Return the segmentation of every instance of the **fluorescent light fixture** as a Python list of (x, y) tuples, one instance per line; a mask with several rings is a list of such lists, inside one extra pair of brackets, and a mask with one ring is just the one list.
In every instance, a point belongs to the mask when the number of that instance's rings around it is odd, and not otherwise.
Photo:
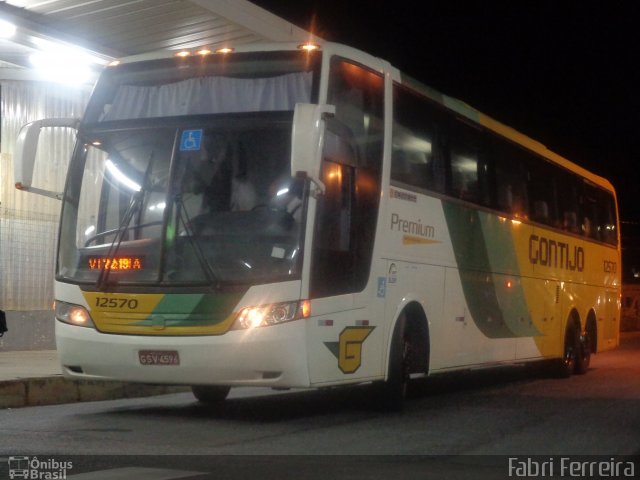
[(157, 210), (161, 211), (165, 209), (166, 207), (166, 203), (164, 202), (160, 202), (160, 203), (153, 205), (149, 206), (148, 209), (149, 211), (153, 211)]
[(0, 38), (10, 38), (16, 33), (17, 27), (13, 24), (7, 21), (0, 19)]
[(142, 187), (119, 170), (117, 166), (109, 159), (107, 159), (105, 164), (106, 168), (113, 176), (117, 181), (133, 191), (139, 192)]
[(102, 58), (93, 54), (87, 50), (77, 46), (63, 44), (40, 38), (34, 38), (33, 43), (37, 46), (38, 50), (56, 58), (58, 60), (64, 60), (78, 62), (89, 65), (93, 64), (98, 65), (105, 66), (110, 62)]
[(55, 43), (41, 39), (34, 39), (34, 44), (35, 42), (40, 50), (30, 56), (30, 62), (41, 75), (48, 80), (57, 82), (77, 84), (87, 83), (92, 79), (93, 73), (91, 67), (95, 65), (105, 65), (104, 60), (81, 49)]
[(30, 62), (41, 75), (48, 80), (56, 82), (78, 84), (87, 83), (91, 79), (92, 73), (91, 69), (88, 65), (61, 59), (44, 52), (38, 52), (30, 55)]

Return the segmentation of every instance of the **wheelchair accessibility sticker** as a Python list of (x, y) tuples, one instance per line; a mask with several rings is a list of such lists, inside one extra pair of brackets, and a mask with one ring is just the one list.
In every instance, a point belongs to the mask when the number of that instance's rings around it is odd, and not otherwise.
[(193, 130), (183, 130), (180, 143), (180, 151), (195, 151), (200, 150), (201, 146), (203, 130), (201, 129), (197, 129)]

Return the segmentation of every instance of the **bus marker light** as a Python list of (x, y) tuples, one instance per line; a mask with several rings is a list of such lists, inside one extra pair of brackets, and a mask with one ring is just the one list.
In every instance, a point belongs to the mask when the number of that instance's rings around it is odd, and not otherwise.
[(215, 53), (220, 54), (226, 54), (231, 53), (235, 50), (233, 48), (227, 47), (223, 47), (218, 49), (217, 50), (216, 48)]
[(314, 51), (320, 49), (320, 45), (313, 43), (308, 42), (310, 43), (306, 43), (298, 45), (298, 49), (304, 50), (308, 52)]
[(309, 318), (311, 314), (311, 304), (309, 300), (302, 300), (300, 304), (300, 318)]

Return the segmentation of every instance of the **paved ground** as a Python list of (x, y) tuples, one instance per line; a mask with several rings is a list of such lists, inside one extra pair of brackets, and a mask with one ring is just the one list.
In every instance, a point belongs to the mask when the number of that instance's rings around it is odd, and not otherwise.
[(110, 400), (114, 399), (140, 397), (174, 392), (186, 390), (180, 387), (154, 386), (116, 382), (82, 381), (71, 381), (63, 378), (56, 351), (48, 350), (44, 351), (18, 351), (0, 352), (0, 408), (12, 408), (28, 406), (61, 404), (82, 401)]
[[(18, 351), (0, 352), (0, 408), (12, 408), (28, 406), (61, 404), (82, 401), (109, 400), (124, 398), (139, 397), (186, 391), (186, 387), (155, 386), (129, 383), (76, 380), (72, 381), (63, 379), (56, 350), (45, 350), (43, 351)], [(640, 343), (640, 332), (622, 332), (621, 337), (621, 345), (616, 352), (622, 352), (629, 349), (638, 350)], [(616, 353), (610, 352), (605, 356), (600, 355), (596, 356), (605, 367), (607, 361), (613, 361), (616, 357)]]

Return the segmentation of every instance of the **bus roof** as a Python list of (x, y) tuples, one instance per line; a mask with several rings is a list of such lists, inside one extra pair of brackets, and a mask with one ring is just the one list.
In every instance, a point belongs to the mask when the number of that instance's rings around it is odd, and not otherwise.
[[(370, 66), (376, 65), (377, 69), (390, 69), (395, 73), (400, 83), (423, 95), (447, 109), (465, 117), (473, 122), (498, 134), (554, 163), (578, 174), (595, 184), (615, 192), (613, 185), (605, 178), (597, 175), (575, 163), (548, 149), (545, 145), (477, 110), (463, 101), (446, 95), (407, 75), (384, 60), (375, 57), (361, 50), (338, 43), (324, 41), (314, 38), (314, 43), (322, 49), (338, 55), (342, 55)], [(301, 47), (301, 43), (289, 42), (272, 42), (270, 43), (258, 43), (233, 46), (232, 51), (237, 52), (295, 50)], [(176, 51), (162, 51), (123, 58), (117, 63), (130, 63), (140, 61), (174, 57), (180, 53)], [(188, 50), (188, 55), (198, 55), (199, 48)], [(214, 53), (208, 50), (207, 54)]]

